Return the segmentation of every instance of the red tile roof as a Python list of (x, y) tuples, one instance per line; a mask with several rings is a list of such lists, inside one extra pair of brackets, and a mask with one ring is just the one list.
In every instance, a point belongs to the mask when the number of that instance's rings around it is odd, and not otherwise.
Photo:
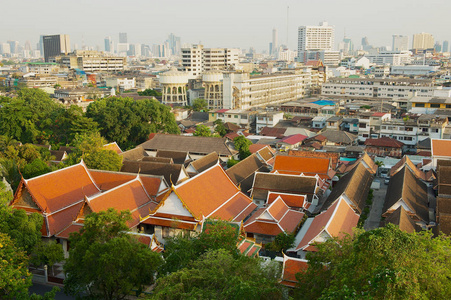
[(253, 144), (249, 146), (249, 150), (252, 154), (255, 153), (264, 148), (268, 146), (267, 145), (261, 144)]
[(331, 168), (335, 169), (336, 168), (339, 161), (340, 154), (336, 153), (322, 152), (310, 151), (290, 150), (288, 154), (291, 156), (311, 157), (324, 158), (330, 158), (331, 160)]
[(295, 258), (284, 255), (282, 274), (282, 279), (280, 283), (283, 285), (291, 287), (295, 287), (298, 281), (297, 280), (295, 275), (298, 273), (307, 271), (308, 265), (308, 261), (304, 259)]
[(300, 134), (295, 134), (293, 135), (292, 135), (282, 138), (280, 142), (286, 143), (292, 145), (294, 145), (301, 142), (307, 138), (307, 136)]
[(432, 138), (431, 143), (432, 156), (434, 156), (451, 157), (451, 140), (447, 139), (433, 139)]
[(283, 200), (289, 207), (294, 208), (300, 208), (304, 207), (307, 197), (306, 195), (290, 194), (281, 193), (269, 192), (268, 195), (267, 201), (267, 205), (269, 205), (277, 199), (277, 197), (281, 197)]
[(370, 116), (377, 117), (381, 117), (386, 115), (387, 113), (380, 112), (376, 112), (374, 113)]
[(273, 171), (278, 171), (279, 173), (294, 174), (299, 175), (303, 173), (305, 175), (314, 175), (318, 174), (329, 175), (330, 165), (330, 159), (328, 158), (309, 157), (293, 156), (286, 156), (278, 155), (277, 157), (276, 155)]
[(357, 225), (359, 217), (344, 199), (341, 198), (333, 204), (325, 211), (318, 215), (314, 218), (302, 239), (295, 249), (298, 250), (304, 250), (325, 230), (331, 237), (341, 237), (345, 233), (352, 233), (351, 229)]
[(387, 137), (381, 137), (383, 138), (373, 139), (366, 139), (366, 142), (365, 140), (364, 145), (368, 146), (381, 147), (400, 148), (402, 148), (404, 145), (405, 144), (401, 142), (395, 139), (394, 139)]

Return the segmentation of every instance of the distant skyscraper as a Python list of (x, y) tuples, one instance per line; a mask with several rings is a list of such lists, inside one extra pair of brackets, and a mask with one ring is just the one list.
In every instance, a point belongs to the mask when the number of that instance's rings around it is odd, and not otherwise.
[(339, 50), (343, 52), (346, 56), (347, 55), (354, 50), (354, 46), (351, 39), (345, 36), (343, 39), (344, 40), (340, 43), (339, 44)]
[(10, 53), (13, 54), (18, 53), (19, 47), (19, 42), (17, 41), (7, 41), (7, 42), (10, 46)]
[(432, 35), (428, 33), (420, 33), (418, 34), (414, 34), (413, 37), (413, 43), (412, 48), (415, 49), (429, 49), (434, 47), (434, 39)]
[(395, 51), (404, 51), (409, 49), (408, 42), (408, 36), (398, 35), (393, 35), (392, 50)]
[(366, 51), (371, 49), (374, 48), (370, 45), (367, 37), (363, 37), (361, 42), (362, 48), (362, 49)]
[(127, 34), (128, 33), (119, 33), (119, 43), (128, 43)]
[(449, 50), (449, 41), (445, 40), (444, 42), (443, 40), (442, 51), (444, 52), (448, 52)]
[(181, 51), (181, 38), (176, 36), (172, 33), (170, 34), (169, 34), (168, 38), (166, 41), (169, 48), (169, 51), (171, 51), (172, 55), (180, 55)]
[(68, 54), (70, 51), (70, 42), (69, 35), (65, 34), (62, 34), (58, 35), (49, 35), (43, 36), (43, 40), (44, 56), (46, 62), (48, 62), (51, 57), (60, 56), (58, 55), (64, 54)]
[(113, 51), (113, 42), (111, 37), (109, 35), (107, 38), (106, 36), (104, 40), (104, 44), (105, 52), (107, 52), (112, 53)]
[(334, 46), (334, 26), (329, 26), (327, 22), (321, 22), (319, 26), (300, 26), (298, 29), (298, 52), (300, 53), (304, 51), (311, 50), (333, 50)]
[(442, 47), (440, 43), (440, 42), (437, 41), (434, 46), (435, 53), (436, 52), (442, 52)]
[(276, 54), (278, 51), (278, 34), (277, 29), (274, 28), (272, 32), (272, 41), (271, 50), (273, 50), (269, 53), (272, 55)]

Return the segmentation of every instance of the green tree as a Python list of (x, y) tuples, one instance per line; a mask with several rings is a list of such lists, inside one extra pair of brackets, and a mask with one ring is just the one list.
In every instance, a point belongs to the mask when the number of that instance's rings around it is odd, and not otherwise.
[(144, 91), (138, 92), (138, 95), (143, 96), (159, 97), (163, 96), (161, 95), (163, 94), (155, 90), (151, 89), (145, 89)]
[(282, 252), (294, 246), (295, 237), (295, 233), (288, 233), (282, 232), (276, 236), (273, 242), (269, 243), (265, 245), (265, 249), (267, 249), (271, 251)]
[(223, 137), (227, 134), (227, 130), (222, 120), (220, 119), (218, 119), (214, 121), (215, 127), (215, 133), (216, 131), (221, 137)]
[(348, 236), (342, 239), (330, 240), (317, 246), (318, 251), (307, 255), (309, 262), (309, 269), (304, 273), (299, 273), (297, 277), (300, 283), (297, 298), (302, 299), (337, 299), (343, 296), (357, 295), (362, 299), (448, 299), (451, 294), (451, 270), (449, 263), (451, 256), (451, 241), (449, 237), (441, 236), (434, 238), (431, 232), (425, 231), (418, 233), (406, 233), (393, 224), (366, 232), (360, 231), (352, 237)]
[(122, 149), (128, 149), (146, 141), (150, 133), (180, 133), (174, 116), (171, 112), (169, 107), (161, 104), (155, 100), (147, 99), (136, 101), (130, 98), (110, 97), (111, 98), (102, 99), (95, 101), (88, 106), (86, 116), (92, 119), (99, 124), (101, 134), (109, 141), (116, 141)]
[(31, 263), (37, 266), (48, 265), (46, 266), (51, 267), (56, 263), (64, 260), (64, 252), (61, 244), (56, 243), (56, 241), (51, 241), (47, 242), (41, 241), (35, 245), (31, 258)]
[(66, 293), (80, 297), (83, 293), (87, 293), (89, 297), (96, 299), (124, 299), (135, 289), (140, 293), (146, 285), (152, 284), (156, 270), (162, 262), (160, 255), (152, 251), (146, 246), (138, 242), (137, 238), (128, 233), (127, 221), (131, 219), (129, 212), (117, 213), (113, 208), (107, 211), (96, 213), (92, 213), (86, 217), (83, 228), (77, 233), (71, 234), (69, 239), (71, 247), (64, 269), (66, 276), (64, 289)]
[(207, 111), (208, 109), (208, 104), (206, 100), (205, 99), (197, 98), (193, 100), (193, 102), (192, 107), (194, 111)]
[(167, 239), (165, 246), (165, 251), (163, 254), (165, 259), (165, 263), (159, 273), (160, 276), (179, 270), (187, 266), (205, 252), (209, 250), (225, 249), (231, 253), (237, 254), (236, 244), (238, 236), (238, 232), (237, 228), (224, 221), (215, 221), (208, 225), (208, 229), (195, 236), (184, 235), (180, 235), (176, 237)]
[(210, 130), (207, 126), (203, 125), (198, 125), (196, 126), (196, 130), (193, 134), (193, 136), (211, 137), (212, 135)]
[(263, 267), (260, 260), (256, 258), (251, 258), (244, 256), (235, 256), (231, 253), (223, 249), (211, 250), (205, 253), (187, 267), (180, 270), (158, 280), (152, 299), (280, 299), (282, 296), (281, 291), (278, 287), (277, 281), (280, 275), (280, 267), (275, 264)]
[(122, 165), (122, 161), (123, 157), (119, 155), (113, 150), (98, 150), (93, 152), (89, 153), (84, 156), (84, 160), (88, 168), (103, 170), (116, 171), (120, 171)]
[(22, 174), (25, 179), (32, 178), (50, 172), (52, 169), (42, 160), (38, 158), (37, 158), (30, 163), (25, 165), (22, 170)]
[(252, 142), (245, 137), (241, 135), (235, 138), (234, 139), (235, 150), (239, 151), (239, 156), (240, 160), (242, 160), (251, 155), (251, 154), (249, 150), (249, 146), (252, 145)]
[(0, 299), (16, 299), (27, 294), (28, 288), (31, 284), (31, 275), (28, 271), (27, 264), (28, 266), (28, 258), (25, 252), (16, 245), (6, 233), (0, 233)]

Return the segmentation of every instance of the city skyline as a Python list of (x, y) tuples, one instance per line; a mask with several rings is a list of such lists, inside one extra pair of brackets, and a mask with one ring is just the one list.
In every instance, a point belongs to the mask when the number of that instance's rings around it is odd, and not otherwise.
[[(315, 26), (324, 21), (335, 27), (335, 47), (341, 41), (345, 31), (347, 37), (352, 39), (355, 45), (359, 46), (362, 37), (367, 36), (373, 46), (392, 46), (392, 36), (396, 34), (408, 36), (411, 44), (413, 34), (424, 32), (431, 33), (437, 41), (451, 40), (451, 35), (446, 31), (451, 22), (446, 14), (451, 8), (451, 3), (435, 0), (426, 2), (401, 0), (396, 2), (384, 0), (377, 2), (377, 7), (354, 0), (343, 1), (339, 4), (331, 0), (323, 1), (319, 9), (317, 3), (300, 3), (293, 1), (272, 2), (268, 1), (231, 1), (225, 6), (218, 3), (195, 0), (188, 2), (176, 1), (153, 3), (146, 1), (133, 1), (118, 10), (114, 1), (99, 0), (94, 2), (80, 1), (77, 4), (52, 0), (35, 1), (25, 0), (24, 1), (3, 3), (4, 11), (21, 11), (19, 23), (15, 14), (5, 14), (0, 20), (0, 41), (17, 40), (23, 45), (29, 40), (34, 49), (40, 35), (55, 34), (69, 34), (73, 44), (103, 47), (105, 36), (111, 36), (116, 44), (119, 39), (119, 32), (128, 33), (128, 43), (159, 44), (166, 40), (170, 33), (180, 36), (182, 43), (195, 44), (201, 42), (208, 47), (237, 47), (246, 49), (253, 47), (259, 51), (268, 49), (274, 27), (278, 32), (278, 45), (287, 44), (287, 6), (289, 6), (288, 29), (288, 45), (290, 49), (297, 49), (297, 32), (299, 26)], [(360, 8), (359, 13), (350, 13), (350, 8)], [(305, 13), (314, 11), (318, 13)]]

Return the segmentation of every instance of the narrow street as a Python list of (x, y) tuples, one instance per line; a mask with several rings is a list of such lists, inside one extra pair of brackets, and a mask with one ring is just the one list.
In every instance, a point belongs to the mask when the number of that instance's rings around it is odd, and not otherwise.
[(381, 183), (380, 185), (380, 189), (374, 189), (373, 194), (374, 196), (372, 205), (368, 217), (365, 222), (364, 229), (368, 231), (379, 227), (383, 208), (386, 194), (388, 185), (384, 184), (384, 178), (376, 177)]

